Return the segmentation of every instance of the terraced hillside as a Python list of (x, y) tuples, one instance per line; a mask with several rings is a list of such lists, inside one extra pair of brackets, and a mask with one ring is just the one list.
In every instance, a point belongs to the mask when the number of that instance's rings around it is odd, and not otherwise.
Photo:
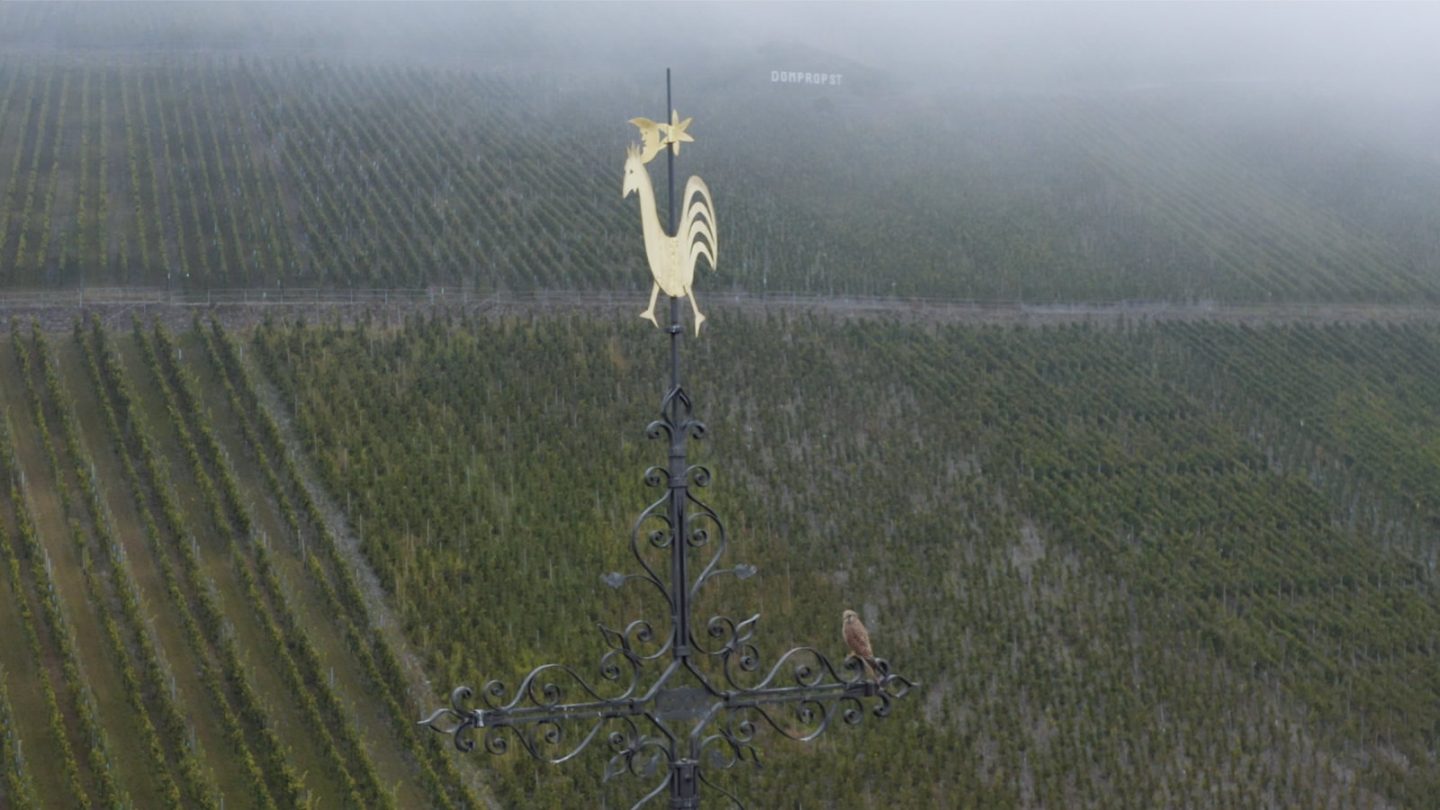
[[(719, 313), (690, 354), (690, 390), (710, 428), (699, 458), (717, 472), (709, 494), (731, 527), (731, 561), (758, 564), (759, 578), (717, 586), (700, 612), (762, 613), (759, 640), (767, 661), (796, 642), (842, 651), (837, 615), (847, 605), (863, 611), (880, 653), (926, 682), (889, 720), (832, 730), (813, 750), (762, 735), (765, 769), (715, 774), (724, 786), (766, 807), (1080, 806), (1424, 806), (1440, 787), (1435, 523), (1440, 503), (1432, 423), (1440, 409), (1440, 333), (1433, 327), (1239, 327), (1201, 324), (1043, 329), (945, 327)], [(663, 337), (625, 322), (569, 317), (414, 320), (398, 331), (377, 326), (262, 327), (254, 343), (330, 489), (363, 529), (363, 545), (435, 683), (476, 685), (493, 676), (513, 685), (528, 667), (552, 660), (585, 667), (605, 650), (594, 626), (658, 613), (640, 594), (602, 588), (601, 572), (627, 569), (626, 531), (646, 499), (640, 473), (664, 453), (642, 435), (662, 392)], [(502, 806), (568, 807), (577, 793), (623, 807), (642, 785), (624, 779), (600, 785), (605, 752), (558, 768), (536, 768), (514, 745), (508, 758), (486, 757)]]
[(116, 334), (78, 325), (72, 335), (49, 335), (14, 325), (0, 355), (0, 460), (6, 484), (0, 518), (6, 573), (0, 589), (0, 685), (5, 774), (0, 803), (8, 807), (115, 807), (478, 806), (453, 764), (412, 722), (430, 696), (412, 693), (397, 651), (400, 637), (377, 623), (348, 564), (263, 410), (227, 338), (198, 333), (177, 338), (159, 328)]
[[(678, 171), (703, 174), (715, 190), (726, 257), (711, 289), (913, 296), (1012, 301), (1172, 300), (1410, 302), (1440, 299), (1440, 169), (1432, 158), (1311, 109), (1304, 94), (1241, 89), (1225, 96), (1116, 92), (1054, 97), (838, 92), (802, 103), (771, 88), (759, 62), (742, 60), (681, 75), (677, 105), (696, 117), (697, 146), (683, 157)], [(617, 82), (556, 72), (531, 75), (499, 68), (452, 71), (263, 52), (241, 56), (127, 50), (60, 49), (0, 56), (0, 288), (124, 285), (213, 288), (466, 286), (475, 289), (644, 289), (635, 203), (618, 197), (623, 146), (637, 136), (625, 119), (661, 107), (654, 76)], [(1303, 150), (1291, 147), (1294, 131), (1307, 133)]]

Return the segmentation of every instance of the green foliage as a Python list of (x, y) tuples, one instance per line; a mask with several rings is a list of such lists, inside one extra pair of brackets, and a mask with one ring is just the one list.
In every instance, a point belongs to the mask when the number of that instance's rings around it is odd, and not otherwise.
[(5, 797), (9, 806), (24, 810), (35, 806), (34, 792), (24, 754), (22, 750), (8, 690), (8, 676), (0, 666), (0, 770), (3, 770), (4, 790), (0, 795)]
[[(1434, 328), (1243, 329), (1204, 325), (1129, 328), (983, 329), (720, 315), (712, 332), (685, 350), (689, 389), (712, 430), (695, 452), (718, 473), (710, 495), (731, 529), (730, 559), (758, 564), (760, 582), (726, 583), (703, 597), (702, 614), (762, 612), (760, 644), (767, 661), (795, 642), (842, 652), (837, 615), (846, 606), (866, 613), (879, 653), (925, 683), (890, 719), (832, 731), (811, 750), (762, 734), (765, 770), (719, 774), (725, 786), (765, 806), (840, 807), (1047, 804), (1052, 806), (1422, 804), (1437, 791), (1435, 653), (1440, 624), (1427, 508), (1436, 499), (1428, 425), (1440, 409)], [(593, 625), (664, 614), (647, 594), (601, 589), (599, 573), (634, 566), (624, 547), (630, 520), (646, 501), (638, 474), (664, 452), (640, 436), (660, 393), (663, 344), (651, 330), (578, 317), (410, 320), (401, 328), (265, 325), (255, 339), (260, 362), (295, 412), (308, 449), (362, 531), (362, 543), (435, 682), (447, 686), (499, 678), (513, 685), (529, 667), (552, 660), (585, 668), (603, 650)], [(603, 753), (557, 768), (537, 768), (516, 754), (487, 760), (502, 805), (568, 807), (577, 793), (621, 805), (636, 783), (598, 784)]]
[[(182, 625), (189, 652), (199, 663), (210, 709), (222, 720), (231, 754), (240, 758), (249, 782), (247, 787), (261, 807), (275, 807), (263, 773), (250, 751), (239, 715), (254, 717), (253, 696), (242, 672), (231, 667), (238, 662), (231, 635), (218, 633), (221, 613), (211, 589), (202, 584), (198, 556), (193, 543), (186, 542), (185, 520), (176, 503), (167, 468), (154, 449), (136, 407), (136, 401), (119, 360), (97, 322), (92, 330), (90, 342), (81, 341), (91, 367), (92, 379), (107, 416), (107, 425), (123, 462), (126, 480), (141, 513), (147, 546), (161, 573), (172, 614)], [(157, 501), (170, 535), (164, 537), (150, 505)], [(235, 684), (235, 703), (226, 695), (225, 683)], [(165, 729), (171, 734), (187, 733), (186, 727), (171, 725)], [(177, 577), (171, 555), (180, 559), (182, 576)], [(145, 478), (137, 471), (136, 456), (143, 466)], [(124, 417), (124, 429), (116, 417), (117, 408)], [(103, 366), (103, 379), (96, 373)], [(203, 632), (197, 612), (205, 624)]]
[[(1440, 631), (1431, 540), (1440, 506), (1434, 427), (1440, 422), (1440, 333), (1433, 327), (1242, 327), (1190, 324), (1118, 328), (984, 329), (785, 317), (741, 317), (719, 309), (705, 338), (686, 345), (687, 386), (712, 429), (692, 454), (718, 474), (707, 492), (730, 529), (729, 561), (757, 564), (762, 575), (706, 589), (700, 614), (759, 612), (762, 664), (795, 643), (840, 653), (839, 610), (864, 612), (881, 655), (924, 684), (887, 719), (833, 729), (810, 748), (760, 734), (764, 769), (711, 774), (727, 789), (772, 807), (1065, 805), (1423, 805), (1437, 784), (1434, 656)], [(560, 768), (445, 749), (413, 722), (443, 696), (413, 692), (399, 658), (418, 651), (434, 690), (517, 676), (549, 660), (590, 668), (603, 648), (593, 625), (664, 613), (647, 592), (601, 588), (598, 573), (633, 567), (623, 540), (648, 494), (638, 475), (665, 451), (642, 436), (662, 387), (663, 340), (628, 323), (569, 317), (414, 319), (399, 328), (264, 325), (246, 342), (212, 324), (178, 336), (140, 324), (129, 337), (78, 324), (70, 348), (37, 331), (10, 336), (16, 384), (0, 445), (10, 496), (0, 500), (9, 606), (25, 640), (6, 660), (5, 688), (37, 696), (46, 708), (0, 741), (5, 753), (51, 744), (56, 758), (7, 760), (7, 802), (119, 804), (122, 787), (151, 783), (157, 802), (200, 807), (211, 794), (277, 807), (330, 798), (365, 805), (480, 807), (457, 770), (480, 763), (501, 806), (572, 807), (576, 795), (619, 806), (646, 786), (629, 777), (601, 786), (603, 749)], [(347, 512), (403, 633), (382, 633), (321, 498), (334, 497)], [(120, 758), (152, 763), (147, 774), (115, 771), (114, 745), (134, 740)], [(263, 393), (272, 385), (296, 422), (284, 428)], [(346, 709), (358, 694), (374, 709), (375, 726)], [(217, 730), (206, 746), (192, 742), (201, 715)], [(55, 578), (55, 555), (78, 560), (68, 581)], [(193, 689), (175, 689), (175, 671), (194, 667)], [(317, 493), (304, 468), (313, 462), (330, 493)], [(94, 693), (123, 697), (113, 712)]]
[[(371, 686), (381, 692), (395, 735), (405, 739), (419, 767), (427, 789), (437, 806), (449, 807), (456, 798), (466, 807), (480, 804), (459, 785), (451, 762), (442, 758), (429, 762), (437, 752), (434, 745), (427, 746), (413, 718), (417, 711), (404, 709), (406, 688), (393, 652), (382, 634), (375, 633), (366, 638), (365, 629), (374, 626), (349, 566), (342, 560), (338, 544), (308, 488), (303, 483), (292, 452), (287, 449), (272, 415), (260, 405), (253, 383), (233, 341), (216, 322), (208, 332), (195, 324), (213, 366), (221, 370), (221, 383), (234, 410), (241, 417), (240, 428), (248, 446), (254, 452), (290, 531), (303, 545), (306, 537), (317, 539), (325, 561), (310, 552), (305, 561), (313, 582), (318, 584), (330, 614), (341, 624), (348, 647), (360, 660)], [(271, 464), (269, 453), (274, 452), (281, 460), (285, 478), (283, 483)], [(302, 502), (303, 519), (291, 503), (291, 493)], [(265, 436), (257, 435), (253, 422), (259, 422)], [(448, 780), (435, 773), (437, 765)]]
[[(298, 696), (308, 721), (320, 735), (330, 763), (346, 787), (348, 803), (382, 807), (390, 802), (352, 725), (321, 672), (320, 662), (303, 628), (299, 625), (272, 568), (266, 547), (254, 533), (254, 519), (239, 493), (239, 484), (201, 408), (196, 382), (176, 364), (173, 345), (167, 332), (157, 326), (155, 332), (156, 354), (147, 346), (147, 356), (159, 356), (160, 384), (168, 399), (177, 391), (188, 421), (203, 442), (203, 450), (197, 451), (188, 430), (181, 427), (181, 435), (217, 529), (225, 536), (232, 562), (273, 647), (273, 656), (289, 688)], [(225, 507), (209, 482), (212, 469), (222, 483)], [(249, 541), (254, 563), (246, 563), (239, 543)]]
[[(81, 663), (73, 622), (64, 609), (62, 592), (53, 575), (51, 560), (47, 552), (41, 550), (31, 511), (28, 483), (22, 476), (17, 491), (12, 490), (19, 534), (29, 556), (40, 599), (41, 613), (61, 660), (62, 671), (87, 756), (86, 760), (99, 804), (108, 808), (125, 807), (130, 800), (116, 782), (110, 745), (106, 731), (100, 724), (95, 696)], [(12, 321), (11, 342), (17, 355), (32, 408), (32, 417), (52, 473), (59, 474), (60, 467), (48, 427), (40, 392), (34, 381), (31, 354), (19, 336), (18, 325)], [(92, 606), (97, 588), (76, 522), (68, 518), (67, 526), (72, 541), (81, 546), (76, 549)], [(58, 489), (63, 510), (68, 513), (71, 507), (69, 490), (61, 481)], [(12, 468), (18, 469), (18, 463), (12, 458)]]
[[(349, 567), (330, 551), (323, 565), (304, 550), (321, 548), (317, 510), (287, 457), (282, 482), (262, 442), (279, 440), (273, 420), (229, 383), (232, 374), (251, 391), (244, 369), (223, 367), (227, 353), (217, 344), (187, 365), (169, 333), (137, 328), (131, 340), (106, 333), (97, 323), (75, 326), (73, 341), (56, 344), (37, 328), (23, 335), (16, 324), (1, 362), (13, 383), (0, 406), (23, 417), (18, 434), (0, 430), (0, 458), (10, 494), (0, 500), (0, 537), (6, 571), (4, 618), (26, 639), (4, 655), (5, 691), (43, 702), (44, 712), (28, 706), (18, 717), (1, 704), (6, 736), (0, 739), (7, 770), (0, 792), (5, 806), (214, 807), (238, 801), (260, 807), (301, 807), (338, 801), (349, 806), (480, 806), (413, 723), (426, 699), (411, 697), (389, 645), (378, 639)], [(228, 386), (228, 400), (256, 447), (230, 443), (215, 426), (231, 416), (211, 413), (197, 370)], [(266, 535), (273, 509), (306, 534), (279, 544)], [(142, 369), (136, 385), (122, 358), (128, 353)], [(396, 731), (395, 739), (372, 733), (376, 725)], [(348, 641), (317, 642), (341, 630)], [(263, 438), (252, 424), (270, 425)]]
[[(828, 114), (698, 67), (690, 80), (700, 142), (676, 168), (705, 176), (717, 191), (726, 257), (708, 287), (717, 292), (842, 294), (1042, 303), (1104, 300), (1367, 302), (1405, 303), (1440, 299), (1436, 233), (1440, 230), (1440, 176), (1385, 142), (1319, 116), (1301, 99), (1277, 99), (1261, 87), (1213, 99), (1199, 90), (1124, 97), (942, 97), (936, 104), (858, 99)], [(187, 288), (439, 288), (480, 293), (536, 289), (646, 290), (634, 203), (617, 196), (624, 119), (654, 107), (653, 93), (580, 78), (559, 91), (552, 78), (491, 69), (479, 74), (291, 58), (182, 55), (102, 61), (63, 52), (43, 58), (9, 55), (0, 61), (0, 281), (2, 287), (135, 284)], [(1302, 151), (1283, 137), (1299, 129), (1310, 139)]]
[[(109, 664), (117, 672), (148, 758), (149, 771), (158, 785), (145, 785), (146, 794), (139, 801), (181, 807), (181, 792), (171, 776), (164, 749), (145, 702), (135, 664), (142, 657), (150, 678), (146, 688), (155, 690), (157, 702), (165, 699), (162, 665), (155, 658), (155, 646), (143, 626), (143, 605), (123, 552), (117, 544), (88, 455), (80, 443), (73, 405), (60, 379), (46, 339), (36, 327), (32, 332), (33, 347), (44, 381), (43, 390), (34, 383), (29, 355), (18, 336), (11, 335), (24, 354), (22, 366), (34, 409), (34, 417), (69, 526), (71, 540), (81, 566), (87, 600), (99, 619), (109, 646)], [(58, 423), (66, 456), (84, 496), (85, 513), (76, 502), (70, 481), (62, 467), (48, 425)], [(195, 782), (189, 786), (195, 806), (214, 806), (206, 788)], [(114, 677), (109, 669), (103, 677)], [(138, 649), (132, 657), (131, 645)]]

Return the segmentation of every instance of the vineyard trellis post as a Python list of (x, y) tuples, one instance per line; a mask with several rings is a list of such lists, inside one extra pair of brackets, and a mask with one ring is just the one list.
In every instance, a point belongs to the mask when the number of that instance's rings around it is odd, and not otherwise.
[[(699, 809), (702, 785), (721, 794), (734, 806), (745, 807), (738, 797), (716, 784), (710, 775), (745, 761), (760, 764), (755, 738), (764, 727), (802, 743), (815, 740), (835, 722), (856, 726), (867, 712), (883, 718), (917, 683), (893, 672), (885, 659), (871, 658), (872, 672), (852, 654), (837, 665), (816, 646), (793, 647), (764, 668), (756, 637), (759, 613), (740, 621), (725, 615), (710, 616), (699, 633), (693, 616), (694, 598), (708, 581), (728, 574), (744, 580), (757, 573), (752, 565), (719, 566), (728, 543), (724, 522), (695, 492), (710, 485), (711, 470), (687, 461), (687, 441), (704, 437), (706, 426), (694, 416), (693, 401), (682, 382), (681, 343), (685, 331), (681, 296), (668, 292), (669, 378), (657, 418), (646, 427), (648, 437), (668, 442), (667, 463), (646, 469), (645, 485), (664, 491), (637, 517), (630, 534), (630, 550), (641, 570), (637, 573), (607, 572), (601, 581), (617, 589), (634, 580), (658, 590), (669, 614), (669, 633), (657, 633), (655, 623), (643, 617), (618, 630), (598, 625), (608, 649), (599, 660), (594, 683), (573, 666), (546, 663), (530, 671), (513, 690), (493, 679), (477, 693), (464, 685), (452, 691), (450, 703), (420, 722), (452, 738), (459, 751), (474, 751), (477, 733), (490, 754), (506, 754), (513, 740), (533, 758), (554, 764), (570, 761), (602, 737), (612, 750), (603, 779), (628, 774), (645, 778), (664, 772), (661, 781), (635, 803), (635, 809), (667, 793), (671, 810)], [(674, 163), (684, 126), (673, 107), (667, 68), (666, 93), (670, 125), (653, 125), (668, 136), (657, 144), (667, 153), (669, 239), (677, 235)], [(700, 231), (707, 235), (711, 267), (715, 256), (714, 215), (706, 188)], [(566, 702), (567, 693), (580, 695), (580, 701)], [(687, 218), (694, 211), (686, 199)]]

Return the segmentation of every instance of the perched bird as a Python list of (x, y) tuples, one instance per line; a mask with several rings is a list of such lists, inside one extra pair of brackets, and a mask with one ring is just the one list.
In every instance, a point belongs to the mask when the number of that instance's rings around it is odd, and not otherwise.
[(843, 637), (853, 656), (858, 657), (864, 663), (867, 677), (872, 680), (877, 679), (878, 665), (872, 650), (868, 632), (856, 612), (852, 610), (845, 610), (842, 615), (843, 624), (842, 629)]

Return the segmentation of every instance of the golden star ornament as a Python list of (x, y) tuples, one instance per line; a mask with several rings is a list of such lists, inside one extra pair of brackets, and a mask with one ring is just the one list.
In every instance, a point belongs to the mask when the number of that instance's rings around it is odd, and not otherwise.
[(679, 119), (678, 111), (672, 109), (672, 117), (669, 125), (663, 124), (659, 126), (665, 131), (665, 143), (671, 145), (674, 154), (678, 156), (680, 152), (680, 143), (685, 142), (694, 142), (694, 138), (686, 130), (693, 120), (693, 117), (686, 117), (683, 121)]

